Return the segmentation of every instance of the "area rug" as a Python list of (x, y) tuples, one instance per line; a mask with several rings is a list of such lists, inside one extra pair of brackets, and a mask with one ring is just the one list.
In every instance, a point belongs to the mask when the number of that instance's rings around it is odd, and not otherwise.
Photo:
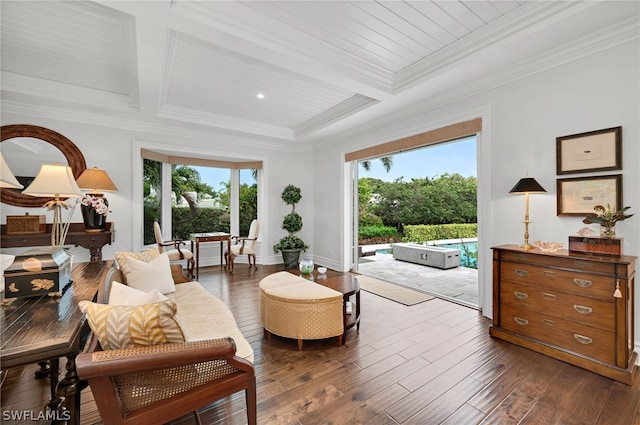
[(434, 297), (430, 295), (396, 284), (384, 281), (364, 275), (356, 275), (360, 284), (360, 288), (363, 290), (405, 305), (409, 306), (433, 299)]

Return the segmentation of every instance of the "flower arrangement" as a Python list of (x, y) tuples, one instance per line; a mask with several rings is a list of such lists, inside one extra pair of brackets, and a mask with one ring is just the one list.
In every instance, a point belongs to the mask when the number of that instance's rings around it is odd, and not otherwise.
[(596, 205), (594, 208), (595, 214), (592, 214), (583, 219), (583, 223), (588, 224), (596, 223), (601, 225), (601, 236), (615, 237), (615, 232), (614, 227), (617, 222), (625, 220), (633, 216), (635, 214), (624, 214), (624, 212), (631, 208), (628, 206), (616, 211), (613, 210), (608, 203), (606, 208), (601, 205)]
[(108, 208), (108, 204), (104, 198), (100, 196), (94, 196), (90, 194), (86, 194), (81, 200), (81, 203), (83, 206), (90, 207), (97, 213), (103, 215), (107, 214), (108, 212), (112, 212)]

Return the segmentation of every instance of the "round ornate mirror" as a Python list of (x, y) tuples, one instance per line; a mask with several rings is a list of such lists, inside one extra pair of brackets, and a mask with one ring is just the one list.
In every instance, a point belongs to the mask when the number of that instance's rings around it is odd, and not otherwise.
[[(13, 125), (8, 125), (0, 127), (0, 142), (15, 138), (30, 138), (37, 139), (50, 144), (62, 152), (73, 172), (74, 177), (77, 179), (86, 168), (86, 163), (83, 155), (76, 145), (64, 136), (52, 130), (42, 127), (32, 125), (17, 124)], [(8, 204), (23, 207), (42, 207), (50, 198), (35, 197), (30, 195), (23, 194), (19, 190), (6, 188), (0, 188), (0, 202)]]

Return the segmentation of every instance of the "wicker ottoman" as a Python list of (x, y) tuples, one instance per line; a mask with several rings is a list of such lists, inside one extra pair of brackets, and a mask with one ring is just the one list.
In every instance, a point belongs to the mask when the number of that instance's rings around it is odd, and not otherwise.
[(298, 340), (298, 349), (302, 350), (304, 340), (321, 339), (333, 337), (338, 337), (338, 344), (344, 331), (343, 326), (343, 297), (342, 293), (287, 272), (278, 272), (262, 279), (259, 285), (260, 289), (260, 320), (268, 341), (272, 334), (288, 338), (292, 338)]

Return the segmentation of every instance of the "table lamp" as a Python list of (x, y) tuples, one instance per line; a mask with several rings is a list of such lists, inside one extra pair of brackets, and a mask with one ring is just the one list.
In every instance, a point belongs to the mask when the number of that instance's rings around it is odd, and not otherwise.
[(529, 219), (529, 193), (545, 193), (546, 191), (534, 178), (526, 177), (519, 180), (509, 193), (525, 194), (525, 217), (524, 222), (525, 226), (524, 239), (524, 244), (519, 246), (528, 251), (534, 247), (529, 244), (529, 235), (528, 226), (530, 222)]
[(106, 225), (106, 219), (108, 211), (108, 202), (103, 193), (101, 193), (106, 191), (113, 192), (119, 191), (106, 171), (94, 167), (84, 171), (77, 180), (77, 184), (81, 190), (88, 190), (90, 191), (82, 202), (81, 205), (86, 232), (98, 232), (103, 230)]
[(4, 159), (0, 151), (0, 188), (11, 188), (22, 189), (23, 185), (17, 180)]
[[(71, 206), (65, 202), (63, 198), (78, 197), (82, 195), (73, 175), (71, 168), (67, 165), (57, 163), (55, 164), (42, 164), (41, 168), (33, 181), (22, 193), (38, 197), (53, 197), (54, 199), (48, 202), (43, 206), (54, 212), (54, 218), (51, 235), (51, 243), (52, 247), (62, 247), (65, 241), (73, 211), (69, 214), (69, 217), (65, 223), (62, 222), (61, 212), (62, 208), (68, 209)], [(77, 203), (73, 205), (74, 210)]]

